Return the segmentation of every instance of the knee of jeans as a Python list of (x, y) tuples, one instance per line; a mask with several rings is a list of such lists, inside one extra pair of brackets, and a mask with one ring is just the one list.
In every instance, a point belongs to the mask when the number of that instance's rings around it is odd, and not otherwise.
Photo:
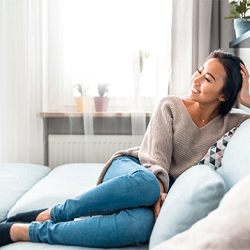
[(147, 199), (152, 199), (152, 203), (154, 203), (158, 200), (160, 193), (160, 186), (158, 181), (155, 175), (151, 172), (149, 170), (145, 171), (141, 170), (137, 170), (132, 173), (130, 177), (133, 177), (136, 182), (136, 185), (140, 184), (139, 185), (147, 195)]

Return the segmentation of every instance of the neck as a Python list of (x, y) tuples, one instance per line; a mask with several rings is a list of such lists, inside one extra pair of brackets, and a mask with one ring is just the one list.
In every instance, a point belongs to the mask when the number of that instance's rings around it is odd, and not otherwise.
[(217, 107), (214, 109), (210, 108), (206, 106), (204, 106), (198, 103), (195, 104), (195, 108), (197, 112), (198, 117), (202, 121), (200, 122), (207, 123), (213, 119), (218, 115), (219, 115), (219, 107)]

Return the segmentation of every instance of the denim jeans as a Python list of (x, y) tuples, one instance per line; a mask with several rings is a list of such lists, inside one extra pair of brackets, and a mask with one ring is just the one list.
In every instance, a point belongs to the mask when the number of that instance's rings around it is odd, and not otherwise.
[[(95, 187), (87, 192), (80, 195), (73, 199), (66, 200), (65, 203), (57, 205), (53, 207), (50, 214), (51, 220), (44, 222), (32, 222), (29, 227), (29, 237), (31, 242), (45, 242), (51, 244), (55, 244), (74, 245), (92, 247), (115, 247), (140, 244), (148, 242), (155, 222), (152, 206), (159, 198), (160, 190), (158, 180), (152, 172), (140, 165), (138, 159), (130, 156), (123, 156), (114, 160), (104, 177), (102, 184)], [(82, 220), (73, 220), (80, 217), (84, 217)]]

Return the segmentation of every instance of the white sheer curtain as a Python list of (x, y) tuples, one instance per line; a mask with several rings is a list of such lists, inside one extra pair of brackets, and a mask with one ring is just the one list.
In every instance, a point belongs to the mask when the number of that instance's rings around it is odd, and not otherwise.
[(0, 162), (26, 162), (38, 164), (43, 164), (44, 160), (43, 127), (43, 119), (39, 117), (39, 113), (42, 109), (43, 97), (44, 65), (43, 55), (44, 51), (43, 42), (43, 14), (42, 1), (36, 0), (1, 0), (0, 3), (0, 90), (1, 101), (0, 112)]

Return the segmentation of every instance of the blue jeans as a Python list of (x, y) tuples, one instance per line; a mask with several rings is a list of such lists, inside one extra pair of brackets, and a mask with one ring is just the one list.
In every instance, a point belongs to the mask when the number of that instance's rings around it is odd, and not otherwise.
[[(138, 159), (128, 156), (123, 156), (114, 160), (104, 177), (103, 182), (89, 191), (80, 195), (73, 199), (68, 199), (65, 203), (57, 205), (53, 207), (50, 214), (51, 220), (44, 222), (32, 222), (29, 227), (29, 237), (31, 242), (44, 242), (52, 244), (74, 245), (92, 247), (115, 247), (140, 244), (148, 242), (155, 222), (154, 215), (151, 206), (158, 200), (160, 193), (160, 189), (158, 181), (152, 172), (140, 165)], [(73, 219), (85, 216), (86, 218), (78, 220)]]

